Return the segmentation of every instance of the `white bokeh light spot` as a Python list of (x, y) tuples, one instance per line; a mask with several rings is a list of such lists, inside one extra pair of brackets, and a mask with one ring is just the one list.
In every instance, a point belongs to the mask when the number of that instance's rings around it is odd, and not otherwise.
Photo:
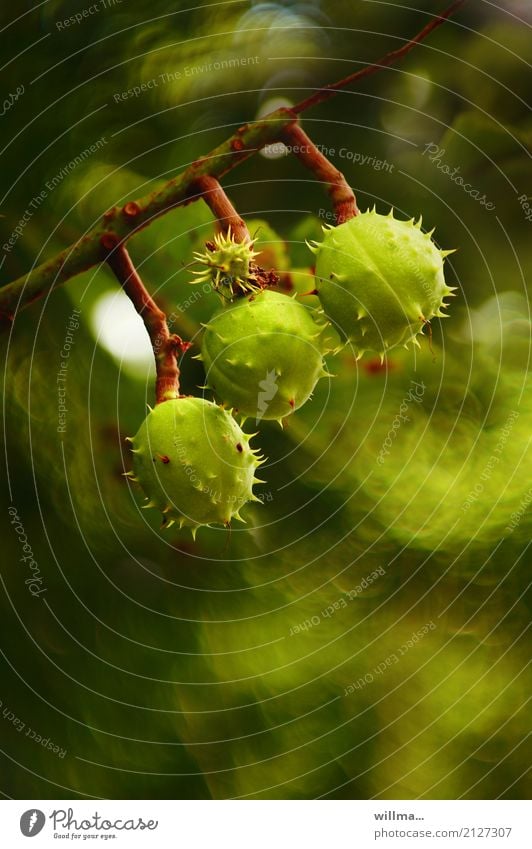
[(90, 320), (91, 329), (99, 345), (107, 351), (116, 361), (120, 369), (137, 378), (149, 379), (154, 373), (154, 359), (150, 341), (143, 322), (125, 293), (120, 291), (106, 293), (97, 299), (91, 311)]

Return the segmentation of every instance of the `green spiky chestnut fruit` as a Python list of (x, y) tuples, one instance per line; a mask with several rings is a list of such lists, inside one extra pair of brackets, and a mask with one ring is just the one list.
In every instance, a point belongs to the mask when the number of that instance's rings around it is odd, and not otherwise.
[(254, 261), (258, 253), (253, 250), (254, 241), (239, 242), (235, 240), (230, 227), (228, 232), (215, 234), (213, 241), (206, 244), (206, 250), (202, 252), (195, 252), (194, 258), (200, 265), (202, 269), (193, 271), (195, 278), (194, 283), (209, 283), (215, 291), (230, 300), (236, 295), (252, 292), (259, 288), (256, 281)]
[(311, 311), (292, 297), (270, 290), (263, 290), (256, 294), (239, 300), (216, 313), (206, 326), (202, 342), (202, 357), (206, 369), (208, 385), (222, 401), (234, 408), (241, 416), (254, 418), (257, 422), (262, 419), (275, 419), (281, 421), (308, 400), (319, 378), (327, 373), (323, 361), (325, 323), (318, 324)]
[(421, 221), (401, 221), (393, 218), (393, 211), (387, 216), (380, 215), (373, 209), (357, 216), (338, 226), (325, 228), (322, 243), (311, 243), (311, 249), (316, 253), (316, 289), (325, 313), (345, 341), (351, 342), (358, 358), (368, 351), (378, 352), (383, 357), (387, 350), (399, 345), (419, 344), (416, 337), (434, 316), (447, 317), (442, 309), (447, 306), (443, 299), (452, 295), (453, 288), (446, 285), (442, 259), (453, 251), (440, 251), (431, 239), (432, 233), (421, 232)]
[(163, 526), (169, 526), (175, 522), (191, 528), (194, 535), (199, 526), (214, 523), (229, 524), (232, 518), (241, 519), (239, 511), (249, 501), (258, 500), (252, 492), (256, 468), (261, 462), (249, 445), (250, 436), (244, 433), (230, 413), (214, 403), (194, 396), (160, 402), (147, 416), (135, 437), (131, 439), (133, 456), (133, 471), (129, 473), (130, 478), (139, 482), (146, 496), (147, 502), (144, 507), (157, 507), (163, 515)]

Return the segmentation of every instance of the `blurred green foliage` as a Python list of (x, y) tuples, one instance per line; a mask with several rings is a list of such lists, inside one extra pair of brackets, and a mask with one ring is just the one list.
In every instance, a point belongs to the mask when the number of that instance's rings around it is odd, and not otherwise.
[[(261, 504), (247, 509), (248, 526), (201, 531), (194, 544), (185, 532), (160, 532), (158, 518), (138, 509), (140, 499), (122, 474), (130, 466), (124, 437), (135, 432), (153, 395), (152, 371), (122, 364), (112, 338), (99, 337), (90, 318), (102, 297), (117, 290), (105, 269), (90, 271), (17, 316), (12, 328), (3, 329), (5, 442), (3, 499), (2, 792), (11, 797), (247, 798), (527, 798), (526, 631), (530, 616), (527, 570), (531, 527), (530, 275), (532, 223), (520, 198), (531, 193), (528, 34), (512, 4), (470, 4), (405, 61), (303, 117), (303, 126), (353, 184), (360, 204), (406, 217), (421, 214), (441, 246), (460, 249), (447, 260), (448, 283), (460, 287), (446, 325), (432, 324), (432, 349), (394, 354), (385, 365), (368, 359), (357, 364), (348, 348), (328, 364), (337, 377), (321, 382), (313, 400), (285, 424), (262, 426), (260, 439), (267, 455)], [(402, 43), (434, 13), (433, 3), (389, 4), (359, 2), (232, 2), (180, 10), (166, 0), (124, 0), (67, 26), (63, 22), (90, 4), (52, 0), (15, 18), (7, 3), (0, 11), (6, 31), (3, 96), (25, 88), (2, 118), (2, 245), (29, 208), (31, 220), (0, 266), (2, 284), (81, 236), (107, 208), (149, 191), (207, 151), (278, 96), (294, 101)], [(258, 154), (223, 180), (228, 192), (251, 227), (284, 272), (291, 263), (298, 292), (312, 289), (306, 240), (318, 237), (329, 204), (324, 192), (292, 157), (268, 159)], [(192, 254), (212, 232), (211, 213), (200, 202), (169, 214), (132, 239), (131, 251), (148, 286), (169, 314), (174, 331), (194, 340), (219, 300), (190, 286)], [(32, 598), (9, 506), (15, 506), (47, 592)], [(58, 432), (58, 375), (68, 334), (65, 432)], [(183, 363), (183, 390), (200, 393), (202, 367), (188, 356)], [(448, 176), (455, 169), (496, 207), (489, 211)], [(410, 399), (400, 428), (393, 424), (413, 384), (423, 387), (419, 401)], [(387, 662), (417, 631), (436, 624), (395, 662)], [(60, 758), (32, 739), (29, 727), (67, 752)], [(126, 333), (139, 340), (140, 319), (131, 314)], [(353, 588), (379, 568), (378, 577), (353, 596)], [(80, 310), (79, 328), (68, 330), (73, 309)], [(100, 139), (97, 153), (75, 159)], [(30, 202), (43, 191), (45, 200), (35, 209)]]

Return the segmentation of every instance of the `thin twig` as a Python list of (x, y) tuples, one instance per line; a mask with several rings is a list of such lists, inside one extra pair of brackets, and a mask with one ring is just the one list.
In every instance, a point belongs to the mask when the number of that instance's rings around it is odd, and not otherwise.
[(282, 132), (282, 139), (289, 148), (305, 166), (311, 170), (319, 180), (327, 185), (336, 216), (336, 223), (341, 224), (357, 215), (359, 211), (357, 207), (355, 195), (344, 176), (319, 150), (298, 124), (292, 124)]
[(419, 33), (400, 48), (387, 54), (375, 63), (359, 70), (336, 82), (319, 89), (310, 96), (292, 107), (292, 111), (298, 115), (307, 109), (324, 102), (330, 99), (351, 83), (374, 74), (395, 63), (409, 53), (412, 49), (449, 18), (464, 4), (467, 0), (457, 0), (442, 13), (428, 23)]
[(144, 322), (153, 348), (156, 366), (156, 404), (180, 397), (179, 377), (180, 373), (177, 358), (178, 352), (186, 350), (190, 345), (175, 334), (171, 334), (168, 327), (166, 315), (157, 305), (147, 290), (134, 265), (124, 243), (119, 243), (113, 248), (106, 239), (108, 252), (107, 262)]
[(207, 204), (217, 219), (223, 232), (231, 232), (237, 242), (251, 241), (251, 237), (244, 221), (238, 214), (218, 180), (214, 176), (206, 175), (199, 178), (192, 187), (192, 192), (203, 199)]

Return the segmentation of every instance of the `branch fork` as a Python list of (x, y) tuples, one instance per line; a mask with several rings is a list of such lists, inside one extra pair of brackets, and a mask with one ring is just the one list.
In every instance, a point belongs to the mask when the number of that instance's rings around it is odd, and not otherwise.
[[(169, 331), (166, 315), (157, 305), (145, 287), (125, 247), (126, 240), (158, 217), (177, 207), (202, 198), (210, 207), (223, 233), (232, 233), (236, 242), (252, 242), (248, 229), (220, 185), (218, 179), (268, 144), (283, 141), (328, 189), (338, 225), (358, 215), (356, 199), (344, 176), (317, 148), (298, 123), (299, 115), (307, 109), (330, 99), (351, 83), (378, 72), (400, 60), (461, 7), (466, 0), (455, 0), (444, 12), (436, 16), (415, 36), (400, 48), (387, 54), (378, 61), (333, 84), (323, 87), (290, 109), (281, 108), (255, 122), (240, 127), (233, 136), (206, 156), (198, 158), (182, 173), (148, 196), (107, 211), (97, 226), (60, 254), (0, 289), (0, 317), (12, 323), (18, 312), (71, 278), (104, 261), (109, 265), (144, 322), (152, 344), (156, 365), (156, 403), (180, 397), (178, 355), (184, 353), (191, 345)], [(275, 273), (263, 281), (264, 286), (274, 283)]]

